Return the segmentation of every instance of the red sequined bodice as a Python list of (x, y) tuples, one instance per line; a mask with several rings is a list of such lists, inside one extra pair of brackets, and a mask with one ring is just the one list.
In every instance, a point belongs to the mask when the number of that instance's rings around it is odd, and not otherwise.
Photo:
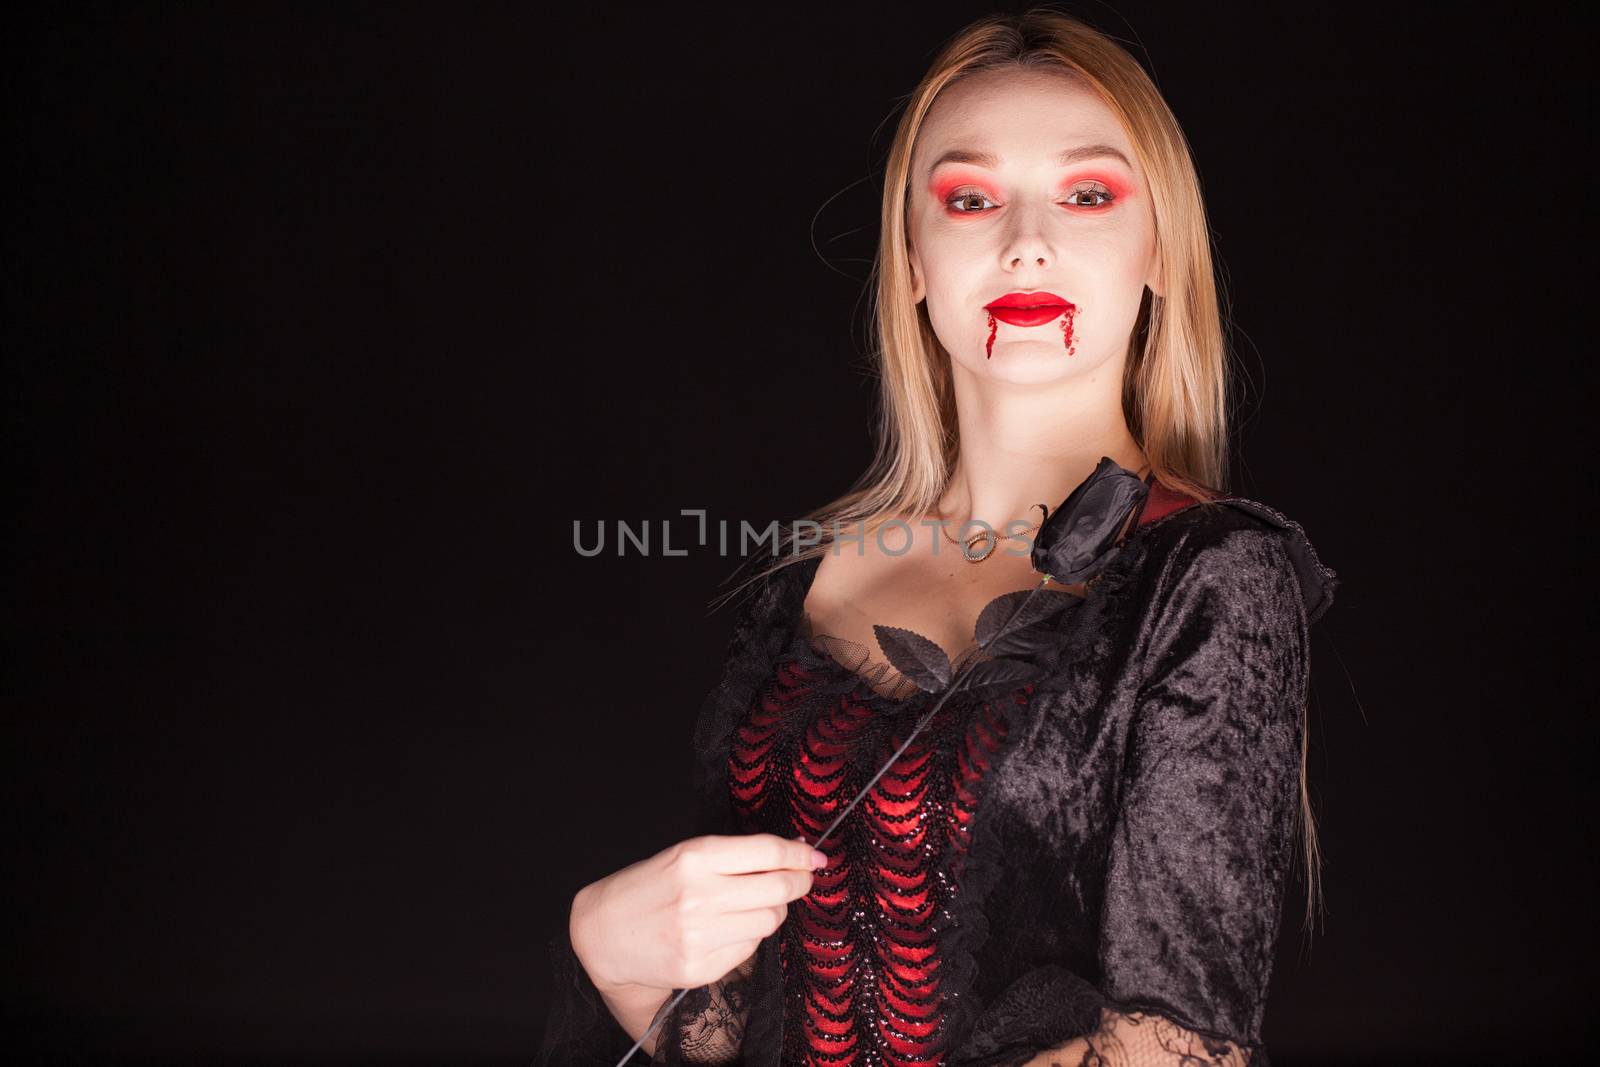
[[(865, 1067), (939, 1064), (948, 1004), (943, 988), (939, 931), (949, 925), (949, 906), (958, 892), (968, 827), (981, 800), (982, 779), (1006, 734), (998, 701), (975, 704), (951, 700), (819, 847), (831, 858), (806, 897), (791, 903), (789, 918), (779, 936), (785, 988), (784, 1062)], [(737, 730), (728, 765), (733, 806), (747, 830), (815, 840), (897, 749), (930, 706), (919, 694), (901, 701), (883, 695), (807, 637), (787, 654)], [(1030, 686), (1005, 699), (1026, 700)]]

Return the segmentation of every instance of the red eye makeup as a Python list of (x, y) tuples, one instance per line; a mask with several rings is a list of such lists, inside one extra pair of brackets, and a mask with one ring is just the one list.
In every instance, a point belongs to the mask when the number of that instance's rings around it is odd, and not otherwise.
[[(1107, 173), (1080, 174), (1061, 181), (1057, 192), (1064, 196), (1079, 195), (1094, 200), (1092, 204), (1065, 204), (1068, 209), (1090, 214), (1107, 211), (1116, 203), (1132, 195), (1132, 184), (1120, 176)], [(992, 208), (957, 208), (950, 206), (967, 198), (989, 200), (997, 204), (1001, 202), (994, 186), (986, 179), (974, 174), (957, 172), (953, 174), (939, 174), (930, 184), (930, 193), (950, 217), (985, 215)]]

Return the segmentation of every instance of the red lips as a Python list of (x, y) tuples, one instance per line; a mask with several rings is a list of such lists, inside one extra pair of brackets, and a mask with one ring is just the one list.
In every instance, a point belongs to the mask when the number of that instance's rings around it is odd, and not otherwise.
[(1012, 325), (1028, 327), (1042, 325), (1055, 319), (1072, 306), (1063, 298), (1047, 291), (1019, 292), (1006, 294), (987, 305), (986, 309), (997, 319)]

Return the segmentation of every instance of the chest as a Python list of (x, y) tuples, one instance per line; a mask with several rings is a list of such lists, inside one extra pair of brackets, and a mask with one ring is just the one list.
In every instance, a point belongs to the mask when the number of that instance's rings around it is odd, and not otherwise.
[[(815, 632), (836, 636), (866, 648), (875, 659), (882, 655), (874, 630), (876, 624), (908, 629), (937, 643), (953, 660), (974, 644), (976, 622), (983, 609), (997, 596), (1036, 587), (1042, 579), (1026, 553), (999, 550), (980, 562), (968, 562), (958, 546), (944, 545), (942, 552), (913, 551), (897, 556), (875, 551), (855, 552), (849, 545), (822, 555), (804, 597), (804, 610)], [(1084, 595), (1083, 585), (1052, 587)]]
[[(952, 871), (956, 856), (982, 840), (991, 864), (1027, 857), (1015, 880), (1024, 896), (1049, 885), (1052, 915), (1091, 910), (1117, 808), (1132, 688), (1119, 664), (1091, 639), (1047, 688), (980, 702), (951, 701), (907, 738), (926, 705), (860, 697), (846, 671), (802, 643), (782, 656), (732, 734), (727, 763), (728, 791), (742, 831), (816, 838), (828, 827), (827, 849), (847, 852), (852, 870), (880, 873), (889, 888), (907, 871)], [(1021, 906), (1002, 888), (995, 902), (1008, 915)], [(861, 906), (873, 915), (874, 897)], [(1064, 887), (1066, 902), (1052, 895)]]

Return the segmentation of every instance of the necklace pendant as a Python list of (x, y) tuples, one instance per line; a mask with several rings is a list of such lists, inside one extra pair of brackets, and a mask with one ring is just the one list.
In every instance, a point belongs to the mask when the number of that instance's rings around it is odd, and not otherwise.
[[(985, 531), (974, 535), (965, 542), (965, 555), (969, 562), (975, 563), (983, 561), (990, 556), (998, 545), (998, 538), (992, 534)], [(981, 554), (973, 555), (971, 551), (974, 545), (980, 542), (987, 542), (987, 546), (982, 550)]]

